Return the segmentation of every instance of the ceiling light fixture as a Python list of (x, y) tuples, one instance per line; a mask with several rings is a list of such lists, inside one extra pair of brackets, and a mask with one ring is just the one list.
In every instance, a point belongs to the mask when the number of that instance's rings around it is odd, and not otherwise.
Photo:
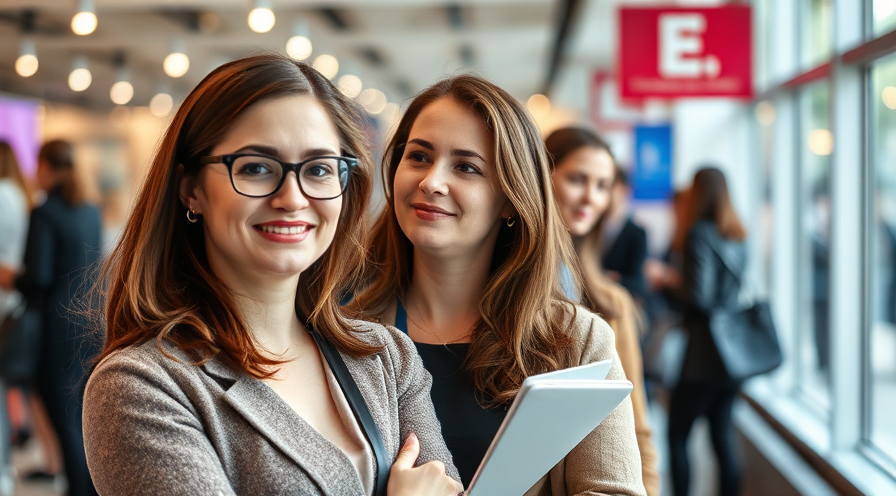
[(174, 44), (172, 51), (164, 60), (163, 65), (164, 72), (171, 77), (176, 78), (182, 77), (189, 70), (190, 64), (189, 57), (185, 54), (185, 50), (182, 42), (176, 41)]
[(550, 100), (545, 95), (539, 94), (534, 94), (527, 100), (527, 108), (534, 118), (541, 118), (546, 116), (550, 113), (551, 107)]
[(73, 63), (73, 69), (68, 78), (69, 87), (76, 92), (81, 92), (89, 88), (92, 82), (92, 76), (87, 66), (87, 61), (85, 57), (81, 56), (75, 59)]
[(386, 96), (382, 91), (373, 88), (369, 88), (360, 93), (357, 101), (372, 115), (376, 115), (382, 112), (388, 103)]
[(295, 24), (293, 31), (293, 36), (286, 42), (286, 53), (292, 58), (298, 60), (305, 60), (311, 56), (313, 48), (309, 35), (308, 22), (302, 21)]
[(150, 112), (157, 117), (162, 118), (170, 114), (173, 108), (173, 98), (166, 92), (163, 91), (156, 94), (151, 100), (149, 106)]
[(315, 59), (313, 63), (313, 68), (317, 70), (328, 79), (331, 79), (337, 75), (339, 71), (339, 65), (338, 61), (334, 56), (327, 54), (322, 54)]
[(340, 77), (337, 84), (338, 89), (348, 98), (354, 98), (360, 94), (363, 86), (363, 84), (360, 78), (352, 74), (347, 74)]
[(39, 65), (36, 53), (36, 49), (33, 41), (26, 38), (22, 42), (20, 54), (15, 63), (15, 71), (22, 77), (29, 77), (33, 75), (37, 72)]
[(271, 30), (275, 24), (276, 18), (271, 8), (271, 3), (267, 0), (255, 0), (254, 7), (250, 12), (248, 18), (248, 22), (250, 29), (257, 33), (265, 33)]
[(885, 106), (890, 109), (896, 110), (896, 87), (892, 86), (888, 86), (883, 89), (882, 94), (882, 98)]
[(125, 105), (130, 102), (134, 95), (134, 90), (133, 86), (129, 81), (128, 71), (121, 67), (117, 72), (116, 83), (113, 84), (110, 90), (110, 99), (117, 105)]
[(94, 8), (93, 0), (80, 0), (78, 3), (78, 12), (72, 17), (71, 26), (73, 32), (78, 35), (88, 35), (95, 31), (98, 23)]
[(400, 115), (400, 108), (398, 104), (390, 102), (385, 107), (380, 116), (386, 124), (386, 125), (390, 127), (395, 124), (398, 120)]

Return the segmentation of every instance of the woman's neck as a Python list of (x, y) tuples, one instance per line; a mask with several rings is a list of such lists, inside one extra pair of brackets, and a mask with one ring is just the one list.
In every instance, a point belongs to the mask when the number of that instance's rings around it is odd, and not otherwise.
[(412, 338), (419, 342), (440, 344), (454, 342), (469, 342), (470, 331), (480, 317), (479, 304), (485, 284), (488, 278), (492, 255), (489, 251), (466, 257), (442, 257), (425, 254), (415, 249), (411, 283), (406, 292), (403, 301), (408, 317), (409, 330)]
[(236, 304), (247, 328), (257, 343), (276, 358), (287, 359), (294, 358), (295, 346), (303, 329), (300, 323), (295, 309), (298, 277), (291, 277), (283, 280), (273, 279), (257, 280), (258, 284), (253, 284), (249, 278), (242, 278), (238, 281), (223, 280), (233, 291)]

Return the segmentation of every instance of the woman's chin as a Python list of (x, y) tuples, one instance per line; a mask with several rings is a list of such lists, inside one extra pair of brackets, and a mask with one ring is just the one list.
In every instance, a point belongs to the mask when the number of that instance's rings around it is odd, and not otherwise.
[(587, 235), (591, 231), (593, 227), (593, 223), (583, 222), (573, 222), (568, 225), (568, 229), (572, 237), (579, 237)]

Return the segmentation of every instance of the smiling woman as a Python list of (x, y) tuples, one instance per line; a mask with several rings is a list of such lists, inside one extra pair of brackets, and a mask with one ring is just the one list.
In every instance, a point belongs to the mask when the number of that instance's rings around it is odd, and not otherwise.
[(185, 100), (167, 131), (121, 239), (104, 270), (106, 337), (104, 349), (86, 386), (84, 413), (85, 445), (92, 477), (101, 494), (346, 494), (385, 495), (456, 494), (460, 488), (452, 461), (441, 437), (429, 395), (431, 381), (408, 338), (384, 327), (345, 319), (337, 299), (363, 269), (365, 232), (361, 216), (369, 196), (371, 163), (359, 109), (313, 68), (278, 55), (260, 55), (225, 64), (209, 74)]
[[(384, 170), (387, 203), (375, 226), (369, 249), (374, 263), (366, 278), (370, 285), (358, 294), (351, 308), (361, 316), (393, 325), (410, 336), (434, 380), (432, 396), (444, 436), (464, 483), (469, 484), (522, 384), (527, 376), (603, 360), (612, 360), (611, 378), (625, 378), (613, 345), (613, 332), (604, 320), (567, 300), (560, 285), (560, 267), (576, 265), (571, 241), (565, 230), (551, 187), (549, 161), (538, 129), (526, 110), (504, 90), (477, 76), (463, 75), (441, 81), (419, 94), (406, 110), (385, 153)], [(627, 399), (527, 493), (540, 495), (593, 494), (644, 495), (631, 404)]]

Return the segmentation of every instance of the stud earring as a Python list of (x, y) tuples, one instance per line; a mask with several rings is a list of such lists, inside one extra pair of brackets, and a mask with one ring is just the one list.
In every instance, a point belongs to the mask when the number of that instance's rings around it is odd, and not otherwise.
[(198, 222), (199, 218), (199, 217), (192, 209), (188, 209), (186, 213), (186, 216), (189, 222), (194, 224)]

